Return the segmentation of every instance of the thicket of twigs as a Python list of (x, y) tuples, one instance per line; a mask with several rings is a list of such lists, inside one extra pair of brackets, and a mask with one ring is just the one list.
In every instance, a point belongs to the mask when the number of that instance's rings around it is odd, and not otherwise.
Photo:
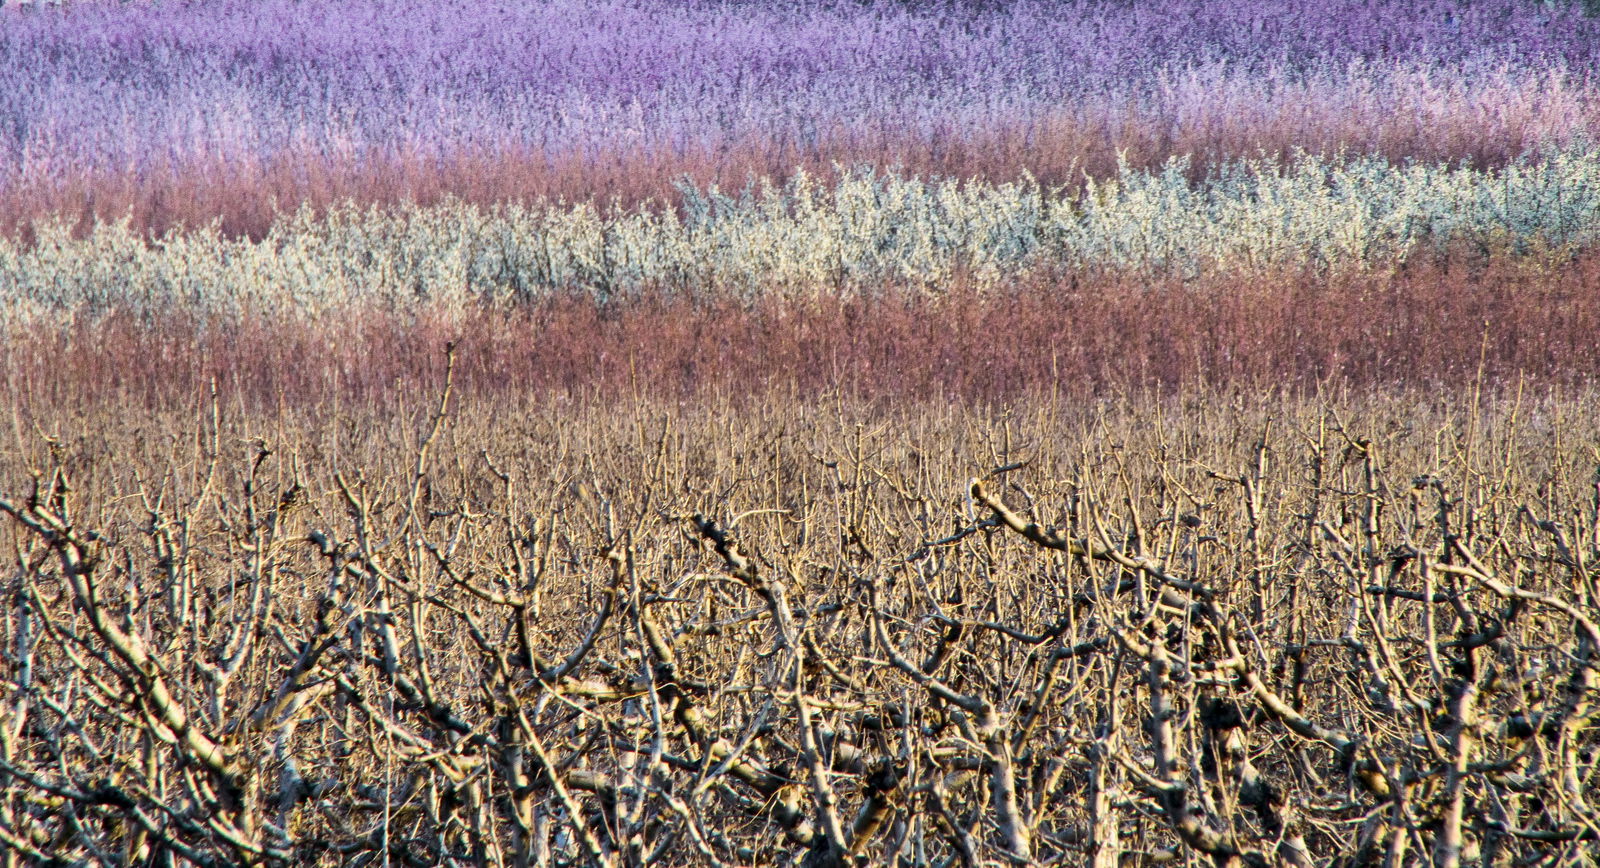
[(424, 405), (270, 414), (219, 409), (169, 416), (111, 406), (34, 409), (4, 452), (4, 683), (0, 712), (0, 843), (5, 864), (1019, 865), (1023, 864), (1574, 865), (1600, 848), (1596, 666), (1600, 664), (1600, 457), (1591, 396), (1256, 399), (1202, 394), (1088, 402), (1043, 394), (1010, 410), (785, 397), (690, 401), (546, 401), (443, 392)]

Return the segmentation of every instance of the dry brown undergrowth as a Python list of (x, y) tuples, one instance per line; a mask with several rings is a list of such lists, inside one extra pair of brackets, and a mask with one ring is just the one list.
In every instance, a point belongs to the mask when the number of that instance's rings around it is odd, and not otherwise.
[(1485, 400), (1415, 393), (1378, 399), (1199, 396), (1080, 402), (1042, 396), (1012, 410), (785, 398), (693, 402), (452, 398), (448, 404), (258, 415), (207, 410), (163, 415), (109, 406), (36, 410), (19, 418), (0, 473), (8, 552), (0, 714), (0, 845), (6, 864), (898, 864), (1579, 864), (1600, 845), (1595, 716), (1600, 535), (1594, 395)]

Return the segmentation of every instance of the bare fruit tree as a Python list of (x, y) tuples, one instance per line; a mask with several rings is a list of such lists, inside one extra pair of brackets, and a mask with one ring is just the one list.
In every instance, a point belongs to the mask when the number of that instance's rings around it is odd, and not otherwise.
[[(0, 729), (0, 845), (6, 864), (808, 865), (1580, 865), (1600, 851), (1596, 488), (1574, 453), (1557, 453), (1547, 473), (1527, 473), (1505, 439), (1429, 453), (1400, 435), (1372, 436), (1321, 407), (1257, 426), (1252, 440), (1209, 440), (1205, 420), (1066, 431), (1046, 416), (895, 436), (841, 415), (797, 430), (784, 414), (746, 416), (706, 441), (669, 413), (538, 419), (505, 437), (506, 414), (452, 416), (449, 389), (394, 446), (336, 458), (303, 429), (233, 447), (217, 417), (187, 455), (133, 460), (135, 480), (120, 484), (51, 447), (24, 498), (0, 500), (12, 546)], [(928, 446), (966, 440), (961, 456)], [(965, 482), (978, 460), (997, 469)]]

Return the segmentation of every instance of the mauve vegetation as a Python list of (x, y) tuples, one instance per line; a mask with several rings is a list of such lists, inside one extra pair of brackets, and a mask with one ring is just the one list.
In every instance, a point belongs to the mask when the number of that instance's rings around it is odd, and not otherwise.
[(957, 2), (71, 0), (0, 9), (0, 548), (0, 866), (852, 866), (1581, 866), (1600, 860), (1600, 114), (1600, 20), (1577, 4), (1520, 0)]
[(925, 3), (467, 2), (209, 0), (201, 3), (74, 3), (60, 11), (6, 9), (0, 35), (0, 226), (17, 227), (46, 212), (132, 218), (152, 231), (222, 218), (226, 230), (261, 232), (278, 210), (351, 198), (364, 202), (431, 201), (447, 193), (479, 203), (540, 198), (631, 202), (668, 195), (678, 177), (738, 188), (753, 174), (781, 179), (793, 171), (867, 162), (920, 174), (1012, 180), (1025, 169), (1050, 186), (1114, 174), (1119, 153), (1134, 167), (1157, 167), (1176, 154), (1206, 160), (1308, 151), (1494, 165), (1537, 148), (1581, 144), (1595, 127), (1600, 21), (1571, 6), (1504, 0), (1241, 2)]

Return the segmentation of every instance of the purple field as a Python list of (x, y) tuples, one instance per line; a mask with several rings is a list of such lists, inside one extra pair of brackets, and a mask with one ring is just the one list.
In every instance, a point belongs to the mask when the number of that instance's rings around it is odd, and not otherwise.
[(338, 201), (592, 199), (626, 205), (670, 195), (681, 177), (737, 187), (748, 178), (867, 163), (914, 172), (1007, 180), (1025, 171), (1052, 185), (1113, 174), (1119, 153), (1133, 166), (1154, 166), (1179, 153), (1212, 159), (1305, 151), (1494, 165), (1531, 150), (1588, 141), (1600, 122), (1600, 19), (1523, 0), (1319, 2), (1008, 3), (1000, 4), (602, 2), (404, 3), (386, 0), (329, 3), (216, 1), (199, 3), (74, 3), (60, 10), (10, 6), (0, 13), (0, 226), (13, 230), (48, 212), (130, 218), (153, 231), (221, 218), (228, 230), (260, 233), (279, 210)]

